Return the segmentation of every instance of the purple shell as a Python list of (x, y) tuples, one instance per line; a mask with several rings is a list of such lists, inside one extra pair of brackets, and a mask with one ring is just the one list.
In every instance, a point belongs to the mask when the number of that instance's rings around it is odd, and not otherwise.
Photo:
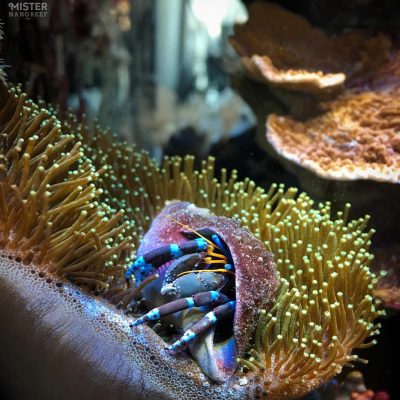
[[(256, 326), (260, 309), (267, 308), (274, 297), (278, 284), (278, 279), (272, 254), (266, 250), (265, 245), (252, 234), (248, 229), (242, 227), (235, 219), (212, 215), (209, 210), (197, 207), (193, 204), (185, 202), (173, 202), (168, 205), (158, 214), (144, 238), (138, 251), (138, 256), (164, 245), (183, 242), (187, 240), (182, 236), (181, 231), (186, 230), (181, 224), (185, 225), (191, 229), (209, 228), (216, 232), (225, 242), (229, 247), (235, 267), (236, 303), (234, 322), (234, 335), (236, 343), (236, 350), (232, 350), (232, 343), (227, 343), (225, 348), (215, 349), (216, 354), (222, 354), (221, 358), (217, 355), (209, 368), (220, 372), (212, 376), (221, 382), (231, 376), (235, 368), (227, 359), (227, 351), (236, 352), (237, 356), (242, 356), (247, 348), (249, 340)], [(197, 348), (193, 348), (194, 353), (205, 353)], [(204, 365), (204, 354), (201, 357)], [(209, 342), (206, 347), (210, 348)], [(203, 367), (201, 360), (199, 364)]]

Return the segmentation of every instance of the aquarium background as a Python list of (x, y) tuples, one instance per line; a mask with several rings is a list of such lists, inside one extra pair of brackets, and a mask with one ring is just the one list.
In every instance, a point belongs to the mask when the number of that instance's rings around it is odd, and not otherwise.
[[(20, 83), (29, 95), (57, 105), (61, 112), (71, 110), (83, 119), (109, 129), (120, 138), (149, 152), (159, 162), (164, 156), (194, 154), (199, 161), (210, 155), (215, 156), (217, 168), (237, 169), (240, 178), (248, 177), (264, 188), (277, 181), (309, 191), (315, 199), (331, 201), (339, 209), (359, 187), (338, 183), (326, 185), (316, 176), (301, 177), (270, 150), (265, 134), (265, 117), (272, 113), (281, 115), (292, 111), (286, 97), (277, 95), (273, 90), (248, 79), (244, 73), (240, 58), (229, 42), (234, 25), (247, 21), (249, 1), (225, 0), (47, 0), (47, 15), (40, 17), (17, 18), (9, 15), (9, 3), (0, 4), (3, 35), (1, 46), (2, 70), (9, 82)], [(274, 2), (306, 18), (310, 23), (331, 35), (338, 35), (351, 29), (362, 29), (372, 33), (384, 31), (397, 46), (400, 32), (400, 2), (393, 0), (286, 1)], [(353, 218), (372, 213), (383, 203), (381, 195), (394, 199), (395, 208), (377, 211), (372, 223), (377, 229), (374, 245), (380, 260), (385, 259), (376, 268), (389, 270), (387, 285), (398, 288), (400, 279), (399, 187), (393, 184), (386, 186), (372, 182), (368, 187), (361, 186), (362, 196), (376, 199), (353, 209)], [(364, 375), (368, 389), (388, 391), (394, 400), (400, 398), (400, 386), (397, 382), (400, 322), (398, 309), (388, 308), (386, 317), (381, 319), (382, 329), (376, 346), (359, 352), (361, 357), (369, 360), (369, 364), (356, 366)], [(302, 109), (298, 108), (297, 116), (302, 119)], [(339, 381), (349, 372), (345, 369)]]

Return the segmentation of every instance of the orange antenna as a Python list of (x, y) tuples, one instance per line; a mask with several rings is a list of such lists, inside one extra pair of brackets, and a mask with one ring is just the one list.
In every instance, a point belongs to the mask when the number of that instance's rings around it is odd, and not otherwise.
[(226, 256), (222, 254), (215, 253), (212, 251), (207, 251), (207, 254), (213, 257), (221, 259), (227, 262), (228, 262), (228, 260)]
[(166, 217), (167, 217), (175, 222), (181, 226), (189, 230), (194, 233), (198, 236), (204, 239), (210, 245), (216, 248), (222, 252), (222, 248), (221, 250), (217, 245), (206, 238), (188, 226), (182, 223), (174, 218), (170, 215), (166, 215)]
[(207, 264), (226, 264), (227, 262), (226, 258), (225, 260), (223, 260), (219, 259), (215, 260), (210, 257), (205, 257), (204, 260)]

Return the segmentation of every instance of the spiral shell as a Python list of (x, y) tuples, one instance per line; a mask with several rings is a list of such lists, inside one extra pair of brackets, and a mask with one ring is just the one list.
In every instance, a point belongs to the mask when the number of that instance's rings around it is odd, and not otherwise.
[(217, 344), (213, 344), (213, 331), (199, 342), (191, 346), (191, 353), (206, 374), (216, 381), (220, 382), (225, 381), (232, 375), (236, 367), (236, 358), (242, 356), (246, 350), (250, 339), (254, 331), (259, 315), (259, 310), (268, 308), (269, 304), (273, 299), (278, 285), (278, 280), (272, 254), (267, 251), (263, 243), (259, 240), (246, 228), (241, 227), (238, 221), (230, 218), (212, 215), (207, 209), (197, 207), (193, 204), (185, 202), (172, 202), (163, 209), (154, 220), (149, 230), (145, 236), (138, 251), (138, 256), (163, 245), (182, 242), (184, 239), (182, 235), (183, 225), (195, 230), (203, 228), (209, 228), (219, 235), (229, 248), (235, 268), (236, 305), (233, 328), (233, 339)]

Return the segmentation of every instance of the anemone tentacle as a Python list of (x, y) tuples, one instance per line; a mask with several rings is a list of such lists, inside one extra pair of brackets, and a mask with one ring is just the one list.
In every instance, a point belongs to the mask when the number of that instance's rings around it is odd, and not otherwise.
[(123, 273), (134, 256), (134, 246), (138, 246), (152, 221), (168, 200), (180, 199), (207, 208), (213, 214), (234, 219), (265, 244), (265, 248), (273, 253), (280, 278), (280, 289), (270, 310), (259, 310), (260, 317), (246, 356), (238, 360), (241, 367), (237, 373), (248, 381), (260, 396), (267, 393), (270, 400), (295, 398), (318, 386), (341, 370), (343, 366), (359, 359), (352, 352), (353, 348), (372, 346), (376, 341), (363, 342), (379, 332), (379, 325), (373, 322), (382, 312), (371, 294), (379, 279), (368, 270), (372, 256), (368, 251), (373, 230), (366, 230), (368, 217), (347, 222), (349, 207), (334, 216), (328, 203), (316, 204), (304, 193), (275, 184), (267, 191), (248, 179), (239, 182), (235, 170), (230, 174), (224, 169), (216, 179), (212, 157), (203, 161), (199, 170), (194, 167), (195, 161), (192, 156), (166, 158), (160, 167), (145, 152), (137, 152), (134, 147), (117, 141), (97, 126), (92, 130), (81, 124), (70, 114), (63, 122), (51, 111), (41, 109), (16, 88), (7, 91), (3, 88), (0, 94), (0, 252), (13, 253), (27, 264), (64, 278), (95, 291), (102, 291), (104, 296), (128, 306), (127, 297), (139, 295), (135, 289), (125, 290)]

